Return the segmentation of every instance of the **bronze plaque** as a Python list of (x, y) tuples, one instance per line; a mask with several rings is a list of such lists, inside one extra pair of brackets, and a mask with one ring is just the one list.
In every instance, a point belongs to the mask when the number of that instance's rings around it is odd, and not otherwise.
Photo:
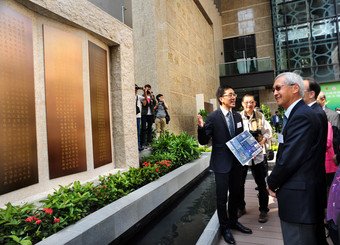
[(0, 5), (0, 124), (0, 195), (38, 182), (37, 153), (35, 118), (35, 102), (34, 85), (33, 62), (32, 25), (31, 20), (9, 8)]
[(91, 42), (89, 42), (89, 59), (90, 81), (91, 104), (92, 124), (93, 153), (94, 159), (94, 167), (96, 168), (101, 166), (112, 162), (110, 131), (109, 106), (108, 99), (108, 83), (107, 60), (107, 52), (103, 49)]
[(46, 101), (47, 127), (48, 145), (49, 167), (50, 178), (55, 178), (84, 171), (86, 171), (85, 128), (84, 123), (83, 88), (82, 68), (83, 70), (82, 57), (82, 42), (81, 38), (71, 33), (49, 26), (44, 25), (44, 47), (45, 69)]

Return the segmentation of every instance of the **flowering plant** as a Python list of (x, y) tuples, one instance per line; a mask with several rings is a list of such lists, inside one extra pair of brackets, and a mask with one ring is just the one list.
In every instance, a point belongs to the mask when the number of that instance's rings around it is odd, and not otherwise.
[(5, 209), (0, 209), (0, 244), (15, 244), (30, 245), (38, 242), (71, 224), (76, 222), (87, 215), (145, 185), (155, 180), (176, 168), (194, 159), (198, 158), (200, 153), (197, 142), (190, 136), (183, 134), (177, 136), (168, 133), (161, 136), (158, 140), (153, 143), (153, 151), (151, 156), (144, 160), (142, 168), (131, 168), (127, 171), (122, 173), (120, 172), (106, 176), (100, 176), (98, 186), (91, 182), (84, 184), (76, 181), (66, 186), (62, 186), (52, 194), (48, 195), (46, 199), (42, 200), (43, 208), (38, 208), (32, 204), (26, 204), (19, 206), (14, 206), (8, 203)]
[(32, 204), (25, 204), (22, 206), (14, 206), (9, 203), (6, 205), (6, 209), (0, 209), (1, 226), (0, 231), (0, 244), (13, 244), (18, 243), (28, 245), (35, 243), (52, 234), (63, 228), (63, 218), (59, 217), (53, 215), (53, 209), (49, 208), (36, 209)]
[(24, 219), (27, 224), (27, 228), (31, 231), (30, 237), (32, 237), (32, 241), (38, 241), (60, 230), (62, 218), (54, 216), (53, 213), (53, 209), (49, 208), (41, 208), (43, 209), (38, 209), (32, 213), (29, 213), (27, 218)]

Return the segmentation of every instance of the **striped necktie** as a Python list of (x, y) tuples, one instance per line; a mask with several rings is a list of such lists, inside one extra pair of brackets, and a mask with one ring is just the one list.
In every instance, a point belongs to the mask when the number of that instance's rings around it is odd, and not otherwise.
[(235, 129), (234, 124), (232, 113), (229, 111), (226, 116), (226, 119), (228, 127), (229, 132), (232, 138), (233, 136), (234, 138), (235, 133)]

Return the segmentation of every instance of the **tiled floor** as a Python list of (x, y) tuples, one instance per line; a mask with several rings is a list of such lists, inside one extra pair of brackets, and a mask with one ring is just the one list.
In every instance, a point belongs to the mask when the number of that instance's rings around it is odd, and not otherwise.
[[(277, 245), (282, 245), (283, 243), (281, 231), (280, 222), (278, 215), (278, 210), (276, 200), (270, 197), (269, 202), (269, 207), (270, 209), (268, 222), (262, 224), (257, 221), (259, 213), (258, 209), (258, 205), (257, 192), (254, 188), (256, 187), (254, 180), (247, 180), (246, 185), (246, 194), (245, 192), (247, 206), (246, 204), (247, 213), (238, 220), (244, 225), (252, 229), (254, 234), (249, 235), (233, 230), (233, 234), (237, 245), (252, 245), (256, 244)], [(218, 244), (226, 244), (222, 237)]]
[[(278, 210), (276, 200), (269, 196), (269, 219), (267, 223), (262, 224), (257, 221), (259, 213), (258, 208), (258, 200), (257, 195), (258, 191), (255, 190), (256, 184), (252, 178), (246, 181), (245, 193), (247, 206), (246, 207), (247, 213), (238, 220), (244, 225), (252, 229), (253, 234), (249, 235), (233, 230), (233, 234), (237, 245), (257, 245), (261, 244), (266, 245), (283, 245), (282, 233), (281, 232), (280, 220), (278, 216)], [(218, 245), (226, 244), (222, 237), (221, 237), (218, 243)], [(333, 245), (332, 241), (328, 237), (327, 241), (329, 245)]]

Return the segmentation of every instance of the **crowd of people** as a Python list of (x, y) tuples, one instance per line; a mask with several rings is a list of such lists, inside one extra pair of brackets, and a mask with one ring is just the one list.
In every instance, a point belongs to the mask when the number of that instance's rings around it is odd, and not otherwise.
[[(165, 132), (166, 126), (169, 123), (170, 119), (168, 111), (168, 106), (166, 102), (163, 94), (157, 94), (155, 97), (149, 84), (147, 84), (143, 87), (139, 87), (138, 85), (135, 85), (136, 114), (137, 126), (138, 142), (138, 146), (139, 152), (146, 148), (152, 143), (153, 135), (153, 124), (155, 124), (156, 134), (156, 139)], [(142, 91), (142, 94), (138, 94), (138, 91)]]
[(246, 213), (244, 193), (244, 185), (249, 167), (257, 185), (259, 204), (259, 213), (258, 222), (265, 223), (268, 219), (268, 205), (269, 195), (277, 199), (284, 244), (327, 244), (325, 226), (334, 244), (339, 244), (340, 200), (340, 171), (337, 165), (340, 161), (339, 137), (340, 115), (326, 107), (326, 98), (318, 83), (312, 78), (303, 78), (299, 75), (291, 72), (287, 72), (279, 75), (275, 78), (273, 86), (273, 94), (278, 106), (285, 110), (282, 116), (277, 110), (272, 117), (271, 122), (277, 134), (279, 146), (276, 156), (276, 162), (271, 174), (267, 177), (265, 152), (261, 152), (243, 167), (225, 143), (247, 129), (265, 150), (266, 144), (272, 136), (272, 128), (262, 113), (255, 110), (256, 102), (253, 95), (247, 94), (242, 99), (243, 110), (239, 113), (234, 110), (237, 96), (232, 88), (227, 86), (220, 86), (216, 93), (216, 97), (220, 104), (220, 108), (209, 114), (205, 121), (198, 114), (198, 139), (201, 145), (207, 144), (212, 140), (212, 150), (210, 162), (210, 167), (215, 174), (217, 211), (221, 234), (225, 241), (230, 244), (236, 243), (231, 231), (233, 229), (250, 235), (253, 231), (239, 222), (238, 218)]

